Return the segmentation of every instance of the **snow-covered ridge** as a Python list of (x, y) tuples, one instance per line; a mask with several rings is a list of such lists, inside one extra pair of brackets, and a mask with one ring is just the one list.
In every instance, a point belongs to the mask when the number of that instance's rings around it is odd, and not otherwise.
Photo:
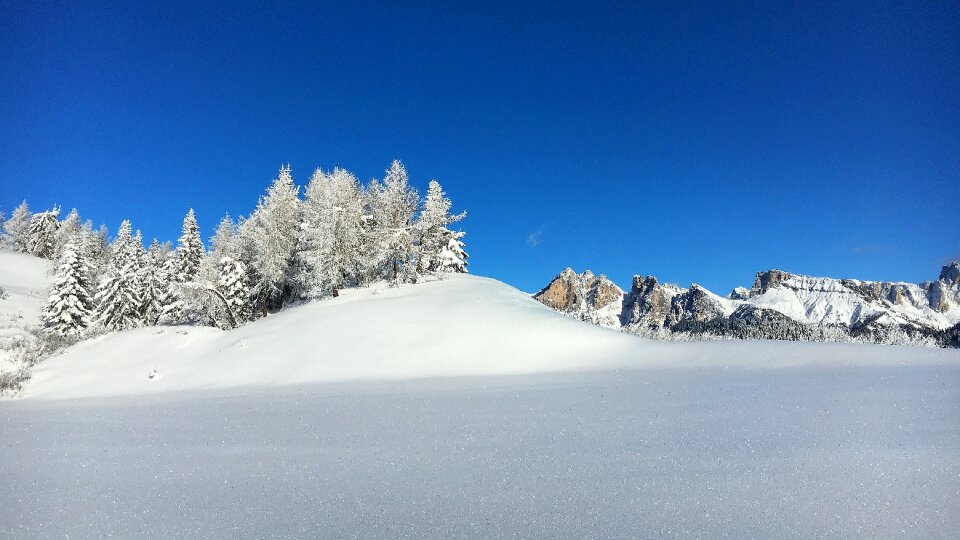
[[(922, 342), (949, 346), (955, 341), (960, 317), (960, 264), (955, 262), (943, 268), (937, 281), (914, 284), (899, 282), (878, 282), (808, 276), (775, 270), (758, 273), (751, 289), (737, 288), (724, 298), (694, 283), (689, 289), (660, 283), (652, 276), (635, 276), (631, 290), (623, 292), (603, 276), (596, 278), (588, 271), (581, 275), (568, 268), (534, 297), (546, 305), (569, 315), (605, 326), (642, 334), (657, 332), (708, 334), (716, 336), (828, 340), (849, 338), (890, 343)], [(607, 289), (620, 291), (620, 295), (610, 294), (599, 304), (588, 294), (598, 281)], [(610, 315), (619, 309), (619, 317)]]

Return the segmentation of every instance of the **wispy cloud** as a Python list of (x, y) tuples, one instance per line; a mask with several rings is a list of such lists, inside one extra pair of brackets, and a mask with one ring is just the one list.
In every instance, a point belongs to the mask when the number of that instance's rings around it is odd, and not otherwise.
[(541, 242), (542, 235), (543, 231), (542, 230), (538, 230), (530, 233), (529, 234), (526, 241), (527, 245), (534, 248), (538, 246)]
[(893, 252), (894, 248), (891, 246), (885, 246), (868, 244), (851, 247), (850, 251), (855, 254), (868, 254), (875, 253), (888, 254)]

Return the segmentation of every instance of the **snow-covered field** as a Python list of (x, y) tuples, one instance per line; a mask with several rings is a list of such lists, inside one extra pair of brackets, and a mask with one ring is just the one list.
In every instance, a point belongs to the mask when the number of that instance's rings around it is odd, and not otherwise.
[(84, 342), (38, 366), (23, 399), (0, 402), (0, 537), (60, 537), (424, 537), (501, 536), (538, 537), (953, 537), (960, 528), (960, 351), (906, 347), (770, 342), (656, 343), (571, 320), (495, 280), (460, 276), (423, 285), (348, 291), (340, 297), (293, 308), (230, 332), (201, 328), (145, 328)]
[(36, 327), (39, 323), (39, 312), (46, 295), (46, 290), (51, 279), (49, 273), (51, 262), (25, 254), (5, 251), (0, 251), (0, 286), (6, 293), (6, 297), (0, 299), (0, 370), (10, 367), (10, 350), (18, 342), (28, 337), (27, 329)]

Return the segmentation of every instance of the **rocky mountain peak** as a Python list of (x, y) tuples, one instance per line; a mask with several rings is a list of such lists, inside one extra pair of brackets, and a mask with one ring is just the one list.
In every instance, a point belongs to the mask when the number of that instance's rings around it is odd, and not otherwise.
[(949, 264), (942, 267), (939, 278), (939, 280), (949, 285), (956, 285), (960, 284), (960, 261), (954, 261)]
[(571, 268), (567, 268), (554, 278), (549, 285), (533, 296), (536, 300), (558, 311), (604, 325), (619, 326), (619, 315), (624, 294), (622, 290), (604, 275), (596, 276), (588, 270), (579, 275)]
[(777, 287), (782, 282), (787, 280), (791, 275), (790, 273), (775, 269), (773, 269), (763, 272), (757, 272), (752, 290), (754, 295), (758, 295), (766, 293), (769, 289)]
[(742, 287), (736, 287), (728, 294), (727, 298), (733, 300), (749, 300), (751, 292), (749, 289)]

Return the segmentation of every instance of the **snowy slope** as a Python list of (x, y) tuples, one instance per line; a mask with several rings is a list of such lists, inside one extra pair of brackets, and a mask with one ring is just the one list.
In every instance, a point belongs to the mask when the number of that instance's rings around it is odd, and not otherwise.
[[(152, 393), (174, 390), (257, 385), (277, 385), (357, 379), (380, 379), (521, 373), (601, 367), (635, 349), (636, 343), (628, 336), (577, 322), (551, 311), (519, 291), (494, 280), (460, 275), (442, 281), (398, 288), (379, 287), (344, 291), (339, 297), (292, 308), (226, 332), (206, 327), (152, 327), (117, 333), (79, 344), (37, 366), (26, 395), (48, 397)], [(152, 380), (147, 377), (155, 367), (159, 374)]]
[(46, 291), (51, 279), (49, 272), (52, 266), (49, 261), (21, 253), (0, 251), (0, 287), (7, 292), (6, 298), (0, 298), (0, 370), (8, 367), (9, 351), (15, 343), (28, 337), (28, 329), (39, 326), (39, 313), (46, 296)]
[(495, 280), (458, 275), (444, 281), (412, 286), (345, 291), (341, 297), (307, 304), (227, 332), (206, 328), (147, 328), (118, 333), (78, 345), (39, 365), (23, 399), (0, 402), (0, 536), (7, 538), (66, 537), (170, 538), (625, 537), (950, 537), (960, 526), (955, 500), (960, 485), (960, 351), (909, 347), (760, 341), (653, 342), (572, 320)]
[(948, 363), (960, 360), (959, 352), (831, 345), (807, 345), (766, 342), (709, 344), (657, 343), (582, 323), (556, 313), (518, 290), (491, 279), (458, 274), (442, 281), (402, 287), (346, 290), (340, 297), (291, 308), (231, 331), (200, 327), (151, 327), (116, 333), (75, 345), (62, 354), (38, 365), (25, 396), (55, 398), (155, 393), (179, 390), (301, 384), (321, 382), (515, 374), (624, 368), (695, 366), (790, 366), (823, 363), (830, 365)]

